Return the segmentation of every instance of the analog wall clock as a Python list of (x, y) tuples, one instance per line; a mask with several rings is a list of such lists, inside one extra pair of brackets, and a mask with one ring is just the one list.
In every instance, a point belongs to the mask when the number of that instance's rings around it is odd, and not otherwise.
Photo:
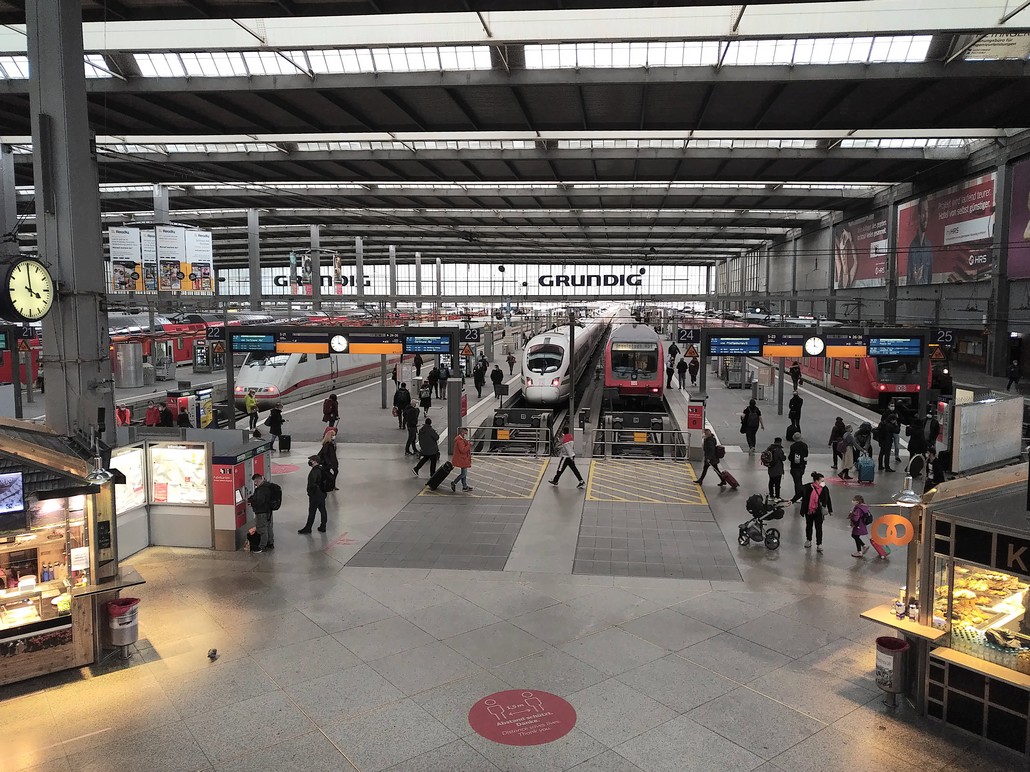
[(329, 342), (331, 350), (335, 353), (343, 353), (347, 351), (348, 346), (348, 342), (345, 336), (337, 334), (332, 336)]
[(49, 271), (44, 264), (33, 258), (17, 258), (2, 267), (2, 293), (0, 293), (0, 311), (12, 321), (32, 322), (41, 320), (51, 310), (55, 295), (55, 287), (53, 279)]
[(809, 356), (819, 356), (823, 355), (825, 348), (825, 343), (823, 339), (817, 336), (813, 336), (806, 339), (803, 346), (805, 354)]

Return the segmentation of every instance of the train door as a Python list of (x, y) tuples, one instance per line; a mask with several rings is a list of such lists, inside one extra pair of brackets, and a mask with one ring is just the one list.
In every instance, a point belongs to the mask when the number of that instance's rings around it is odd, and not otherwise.
[(832, 368), (831, 359), (827, 357), (822, 357), (821, 360), (822, 370), (823, 368), (822, 380), (823, 386), (828, 389), (830, 387), (831, 383)]

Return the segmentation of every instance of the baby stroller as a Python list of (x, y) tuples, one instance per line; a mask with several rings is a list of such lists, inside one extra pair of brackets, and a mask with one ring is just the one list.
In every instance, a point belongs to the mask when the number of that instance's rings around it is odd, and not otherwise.
[(754, 494), (748, 498), (745, 505), (748, 513), (752, 515), (751, 519), (739, 525), (738, 545), (747, 546), (753, 541), (764, 542), (767, 550), (776, 550), (780, 545), (780, 533), (777, 528), (766, 528), (766, 522), (772, 520), (781, 520), (784, 516), (783, 502), (779, 499), (771, 496), (765, 497), (759, 494)]

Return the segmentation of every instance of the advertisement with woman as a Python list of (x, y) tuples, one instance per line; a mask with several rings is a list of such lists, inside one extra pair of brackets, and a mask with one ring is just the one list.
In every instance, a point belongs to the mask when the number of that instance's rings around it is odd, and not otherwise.
[(888, 261), (887, 209), (880, 209), (870, 215), (836, 225), (833, 231), (834, 259), (834, 287), (838, 290), (863, 287), (885, 287)]
[(995, 218), (995, 192), (996, 174), (990, 173), (901, 204), (898, 209), (897, 236), (898, 251), (897, 282), (899, 286), (908, 286), (988, 280), (994, 267), (993, 241)]
[(1012, 166), (1010, 171), (1012, 184), (1010, 206), (1010, 221), (1008, 237), (1009, 246), (1007, 275), (1011, 279), (1023, 279), (1030, 278), (1030, 159), (1026, 159)]

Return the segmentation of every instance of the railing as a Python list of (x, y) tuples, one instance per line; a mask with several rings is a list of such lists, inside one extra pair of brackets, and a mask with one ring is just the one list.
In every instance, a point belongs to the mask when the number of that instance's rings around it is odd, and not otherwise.
[(546, 426), (536, 427), (517, 425), (496, 427), (492, 426), (478, 428), (474, 437), (477, 452), (484, 454), (513, 455), (540, 457), (553, 455), (551, 427)]
[(622, 458), (631, 457), (661, 460), (685, 461), (689, 458), (690, 444), (690, 432), (685, 430), (669, 429), (657, 429), (639, 430), (620, 428), (599, 428), (593, 429), (593, 457), (618, 457)]

